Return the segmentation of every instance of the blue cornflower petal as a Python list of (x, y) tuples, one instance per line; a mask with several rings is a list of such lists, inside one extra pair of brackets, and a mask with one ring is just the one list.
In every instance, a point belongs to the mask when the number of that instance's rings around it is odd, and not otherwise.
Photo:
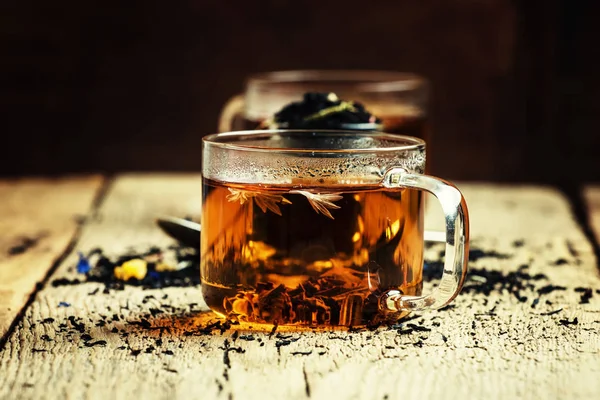
[(160, 273), (156, 271), (149, 271), (148, 274), (152, 279), (156, 280), (160, 279)]
[(79, 253), (79, 260), (77, 264), (77, 272), (83, 274), (87, 273), (91, 270), (91, 266), (87, 258), (80, 252)]

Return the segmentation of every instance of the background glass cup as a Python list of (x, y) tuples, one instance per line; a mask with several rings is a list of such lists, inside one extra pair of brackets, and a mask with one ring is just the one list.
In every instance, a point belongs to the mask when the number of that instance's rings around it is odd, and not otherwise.
[[(219, 118), (219, 132), (253, 130), (289, 103), (301, 100), (305, 92), (335, 92), (340, 99), (361, 102), (370, 113), (382, 119), (383, 123), (383, 132), (417, 137), (424, 140), (430, 149), (432, 138), (429, 111), (430, 84), (427, 79), (417, 74), (391, 71), (371, 70), (295, 70), (291, 71), (277, 71), (252, 75), (247, 78), (243, 92), (229, 99), (223, 108)], [(425, 236), (430, 240), (444, 241), (444, 234), (438, 230), (434, 221), (427, 219)], [(430, 195), (426, 193), (424, 202), (429, 215), (441, 218), (442, 212)], [(426, 173), (432, 173), (432, 159), (428, 156), (425, 168)]]
[[(219, 315), (252, 323), (305, 326), (363, 326), (395, 321), (413, 310), (442, 307), (452, 301), (462, 288), (467, 269), (469, 232), (467, 207), (459, 190), (448, 182), (423, 174), (425, 162), (425, 142), (417, 138), (379, 133), (352, 131), (254, 130), (210, 135), (203, 139), (203, 185), (201, 253), (202, 292), (207, 305)], [(439, 285), (431, 294), (423, 294), (423, 190), (438, 197), (444, 213), (446, 232), (446, 250), (443, 274)]]
[(219, 132), (256, 129), (259, 125), (289, 103), (301, 100), (306, 92), (335, 92), (341, 100), (361, 102), (370, 113), (382, 119), (384, 132), (418, 137), (430, 143), (431, 139), (428, 117), (429, 85), (427, 79), (415, 74), (389, 71), (349, 70), (299, 70), (264, 73), (250, 76), (246, 82), (244, 93), (233, 97), (225, 104), (219, 119)]

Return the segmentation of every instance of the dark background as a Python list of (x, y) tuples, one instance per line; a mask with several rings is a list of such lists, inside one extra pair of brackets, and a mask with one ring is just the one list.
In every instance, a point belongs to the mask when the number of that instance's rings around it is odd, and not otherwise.
[(600, 2), (579, 0), (427, 0), (327, 1), (317, 0), (191, 1), (39, 1), (4, 1), (0, 7), (1, 83), (0, 101), (3, 112), (1, 175), (31, 175), (67, 173), (170, 170), (175, 171), (199, 171), (202, 136), (216, 131), (218, 111), (227, 99), (241, 90), (245, 77), (250, 73), (276, 70), (314, 68), (385, 69), (415, 72), (428, 76), (433, 86), (432, 112), (434, 141), (428, 156), (436, 159), (433, 173), (450, 179), (547, 182), (600, 180), (600, 166), (597, 153), (600, 148), (600, 80), (598, 70)]

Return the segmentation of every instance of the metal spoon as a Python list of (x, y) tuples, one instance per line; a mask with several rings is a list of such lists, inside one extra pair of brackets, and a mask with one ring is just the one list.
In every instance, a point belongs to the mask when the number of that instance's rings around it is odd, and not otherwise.
[[(165, 233), (182, 244), (186, 246), (198, 249), (200, 248), (200, 242), (201, 224), (180, 218), (167, 216), (157, 218), (156, 223)], [(446, 234), (442, 231), (424, 231), (424, 240), (431, 242), (446, 242)]]
[(181, 218), (166, 216), (161, 216), (156, 219), (157, 225), (169, 236), (173, 238), (183, 245), (198, 249), (200, 248), (200, 240), (201, 224)]

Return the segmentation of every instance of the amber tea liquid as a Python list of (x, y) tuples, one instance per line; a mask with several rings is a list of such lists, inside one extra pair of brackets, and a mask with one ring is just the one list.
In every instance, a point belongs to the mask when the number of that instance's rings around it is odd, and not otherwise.
[(397, 320), (402, 314), (391, 314), (380, 311), (378, 301), (381, 294), (390, 289), (400, 290), (407, 295), (420, 295), (422, 286), (423, 239), (421, 192), (407, 189), (388, 189), (377, 185), (351, 186), (318, 183), (298, 185), (245, 185), (225, 183), (204, 179), (201, 248), (201, 274), (203, 295), (208, 306), (222, 316), (248, 322), (288, 325), (327, 326), (362, 326)]

